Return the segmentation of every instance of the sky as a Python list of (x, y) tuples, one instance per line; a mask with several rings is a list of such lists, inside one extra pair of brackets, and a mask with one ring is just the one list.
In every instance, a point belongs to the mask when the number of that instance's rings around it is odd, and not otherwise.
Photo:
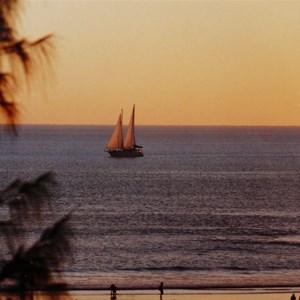
[(35, 124), (114, 124), (122, 107), (124, 111), (124, 123), (128, 122), (133, 104), (136, 104), (136, 125), (300, 125), (300, 1), (129, 1), (90, 1), (54, 0), (46, 1), (30, 0), (24, 9), (21, 20), (20, 31), (26, 38), (33, 39), (52, 32), (55, 36), (56, 54), (53, 65), (54, 75), (47, 82), (47, 88), (40, 92), (33, 92), (21, 102), (21, 122)]

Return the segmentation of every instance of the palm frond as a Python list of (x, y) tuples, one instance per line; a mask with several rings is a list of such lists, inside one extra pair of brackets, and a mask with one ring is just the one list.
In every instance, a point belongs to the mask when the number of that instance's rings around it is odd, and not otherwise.
[(0, 42), (4, 43), (8, 43), (13, 41), (15, 36), (14, 23), (18, 14), (20, 7), (21, 1), (19, 0), (0, 0)]
[(71, 235), (71, 232), (69, 228), (69, 221), (72, 215), (68, 214), (60, 219), (55, 224), (48, 228), (43, 231), (40, 238), (28, 251), (28, 256), (32, 257), (33, 260), (36, 257), (46, 257), (50, 268), (56, 268), (60, 266), (62, 262), (65, 255), (70, 253), (70, 244), (69, 239)]
[(3, 238), (8, 249), (12, 253), (16, 252), (15, 251), (18, 247), (19, 246), (15, 238), (15, 237), (17, 234), (17, 228), (14, 226), (13, 225), (11, 221), (10, 220), (8, 221), (1, 221), (0, 224), (0, 230), (2, 238)]
[(10, 194), (11, 191), (17, 190), (20, 186), (22, 182), (20, 179), (17, 179), (15, 180), (11, 183), (3, 190), (0, 192), (0, 196), (3, 197), (7, 198), (8, 194)]
[(8, 73), (0, 73), (0, 84), (1, 90), (6, 91), (4, 92), (8, 93), (13, 89), (15, 89), (16, 85), (16, 81), (12, 74)]
[(54, 55), (53, 36), (54, 35), (50, 34), (42, 37), (34, 41), (29, 41), (25, 39), (6, 44), (3, 49), (4, 53), (5, 53), (9, 63), (11, 73), (9, 77), (7, 75), (3, 77), (3, 99), (8, 98), (13, 100), (9, 101), (0, 101), (0, 105), (9, 125), (13, 132), (16, 132), (16, 126), (15, 126), (19, 113), (18, 106), (14, 98), (14, 92), (16, 92), (18, 88), (25, 86), (29, 91), (31, 84), (29, 83), (34, 83), (34, 80), (29, 80), (35, 78), (39, 80), (38, 85), (38, 90), (49, 81), (49, 73), (52, 69), (52, 59)]
[(0, 11), (1, 11), (6, 14), (9, 15), (16, 13), (16, 12), (18, 9), (21, 2), (20, 0), (0, 0)]
[(20, 231), (29, 222), (40, 222), (42, 209), (51, 205), (50, 200), (52, 197), (51, 187), (55, 187), (56, 183), (53, 172), (47, 172), (31, 181), (23, 181), (19, 179), (13, 181), (10, 185), (0, 192), (0, 205), (7, 205), (9, 212), (9, 219), (11, 223), (11, 226)]
[(33, 70), (34, 66), (34, 62), (38, 62), (38, 67), (41, 68), (41, 64), (45, 61), (50, 65), (50, 59), (53, 54), (54, 49), (53, 44), (53, 34), (48, 34), (34, 41), (29, 41), (25, 39), (20, 40), (12, 43), (4, 47), (4, 52), (8, 55), (11, 60), (11, 64), (16, 58), (22, 64), (25, 75), (28, 76), (32, 75)]
[(30, 222), (35, 222), (39, 221), (40, 217), (41, 210), (46, 204), (50, 205), (49, 201), (52, 195), (50, 189), (52, 187), (56, 184), (53, 173), (51, 172), (47, 172), (36, 178), (35, 180), (22, 182), (21, 180), (16, 181), (11, 187), (10, 189), (6, 189), (6, 194), (10, 195), (8, 203), (10, 210), (11, 219), (13, 222), (17, 222), (21, 224), (27, 220), (29, 215), (33, 213), (37, 217)]
[[(14, 31), (12, 27), (7, 23), (9, 23), (7, 19), (1, 10), (0, 8), (0, 42), (5, 44), (13, 41), (14, 37)], [(7, 2), (9, 2), (8, 0)]]
[(23, 66), (23, 70), (26, 76), (30, 75), (31, 69), (31, 63), (32, 61), (28, 52), (28, 41), (24, 39), (21, 40), (8, 45), (3, 49), (12, 61), (13, 60), (17, 58), (22, 65)]
[(15, 101), (10, 101), (7, 99), (13, 99), (13, 94), (16, 90), (16, 83), (14, 78), (11, 74), (7, 73), (0, 73), (0, 107), (7, 120), (8, 124), (14, 126), (15, 123), (19, 114)]
[(15, 102), (16, 101), (9, 101), (5, 92), (0, 88), (0, 113), (1, 111), (4, 115), (7, 121), (7, 123), (11, 126), (9, 127), (16, 136), (17, 134), (16, 125), (16, 121), (19, 114), (19, 111)]
[(70, 232), (68, 229), (68, 222), (70, 218), (70, 214), (58, 220), (53, 226), (46, 229), (42, 234), (39, 240), (26, 250), (21, 246), (16, 252), (12, 259), (3, 266), (0, 275), (0, 282), (9, 279), (15, 280), (17, 284), (27, 287), (27, 289), (46, 287), (48, 283), (51, 283), (53, 270), (56, 270), (62, 264), (62, 255), (68, 253), (70, 245), (69, 244)]
[(2, 207), (6, 205), (8, 209), (8, 222), (0, 222), (0, 230), (6, 242), (6, 246), (12, 254), (19, 246), (22, 242), (21, 238), (15, 239), (15, 236), (23, 237), (27, 227), (28, 223), (41, 222), (41, 213), (42, 209), (46, 204), (50, 205), (49, 200), (51, 199), (52, 195), (50, 191), (52, 186), (56, 184), (53, 173), (51, 172), (47, 172), (31, 181), (23, 181), (19, 179), (13, 181), (10, 185), (0, 192), (0, 204)]
[(51, 172), (46, 172), (38, 177), (34, 180), (25, 182), (20, 185), (18, 192), (22, 195), (22, 194), (33, 200), (38, 200), (42, 198), (48, 198), (50, 195), (49, 185), (50, 186), (57, 184), (54, 178), (54, 174)]

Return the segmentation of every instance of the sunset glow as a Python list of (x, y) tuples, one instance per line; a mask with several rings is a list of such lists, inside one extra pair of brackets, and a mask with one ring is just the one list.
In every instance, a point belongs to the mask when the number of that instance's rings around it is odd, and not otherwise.
[(55, 77), (49, 84), (46, 92), (30, 94), (22, 104), (21, 122), (35, 124), (114, 124), (122, 107), (124, 111), (124, 122), (128, 121), (133, 104), (136, 104), (136, 125), (300, 125), (300, 27), (300, 1), (140, 1), (29, 1), (22, 18), (21, 30), (29, 39), (52, 32), (56, 35), (57, 56), (54, 63)]

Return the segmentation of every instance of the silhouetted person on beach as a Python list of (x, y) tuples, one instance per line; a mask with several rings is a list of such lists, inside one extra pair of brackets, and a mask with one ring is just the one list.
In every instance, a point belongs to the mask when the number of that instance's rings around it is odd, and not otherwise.
[(159, 288), (158, 288), (160, 292), (160, 297), (162, 300), (162, 298), (164, 291), (163, 282), (161, 282)]
[(111, 295), (111, 299), (116, 299), (116, 294), (117, 288), (113, 283), (110, 287)]
[(289, 299), (292, 300), (296, 300), (296, 298), (295, 294), (292, 294), (291, 298)]

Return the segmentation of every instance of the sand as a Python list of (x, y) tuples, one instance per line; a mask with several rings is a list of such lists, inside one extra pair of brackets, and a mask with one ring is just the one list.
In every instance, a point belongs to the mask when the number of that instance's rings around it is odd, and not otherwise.
[[(166, 290), (161, 300), (290, 300), (292, 293), (295, 293), (297, 300), (300, 300), (300, 289), (286, 288), (284, 289), (250, 289), (228, 290)], [(112, 300), (109, 291), (69, 291), (67, 296), (60, 292), (56, 299), (63, 300)], [(131, 290), (129, 291), (118, 291), (117, 298), (114, 300), (160, 300), (159, 291), (148, 290)], [(35, 294), (35, 299), (42, 300), (54, 299), (43, 293)], [(0, 300), (3, 300), (8, 298), (12, 299), (17, 299), (11, 294), (1, 293)]]
[[(232, 300), (290, 300), (291, 294), (294, 292), (298, 300), (300, 293), (299, 291), (288, 290), (278, 291), (253, 290), (233, 291), (228, 290), (226, 291), (217, 291), (213, 290), (209, 291), (181, 290), (165, 290), (162, 300)], [(159, 291), (137, 291), (119, 291), (118, 295), (116, 300), (160, 300)], [(110, 300), (110, 294), (107, 292), (98, 292), (100, 293), (92, 292), (82, 292), (71, 292), (72, 299), (83, 300)]]

